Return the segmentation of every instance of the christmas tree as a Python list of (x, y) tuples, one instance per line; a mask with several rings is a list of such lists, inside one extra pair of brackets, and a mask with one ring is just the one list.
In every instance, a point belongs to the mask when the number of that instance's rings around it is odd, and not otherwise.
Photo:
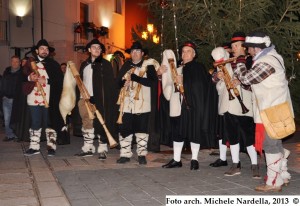
[(147, 8), (149, 13), (149, 21), (157, 26), (157, 31), (161, 38), (158, 45), (149, 40), (145, 40), (141, 38), (141, 32), (145, 29), (139, 26), (132, 30), (133, 39), (142, 41), (148, 48), (150, 52), (150, 56), (160, 60), (161, 52), (165, 49), (172, 49), (176, 52), (180, 44), (187, 40), (192, 40), (197, 44), (199, 55), (198, 60), (206, 65), (207, 69), (212, 68), (212, 64), (211, 51), (216, 47), (230, 41), (232, 34), (237, 31), (242, 31), (247, 34), (252, 31), (264, 31), (270, 36), (272, 43), (276, 46), (276, 50), (283, 56), (285, 63), (286, 71), (286, 75), (289, 80), (290, 89), (292, 96), (293, 104), (297, 122), (300, 123), (300, 86), (299, 81), (300, 59), (300, 0), (148, 0), (142, 6)]

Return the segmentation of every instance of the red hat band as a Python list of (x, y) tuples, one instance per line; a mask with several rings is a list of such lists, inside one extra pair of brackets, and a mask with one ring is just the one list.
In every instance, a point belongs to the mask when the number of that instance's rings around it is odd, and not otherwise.
[(233, 41), (245, 41), (245, 37), (234, 37), (230, 40)]

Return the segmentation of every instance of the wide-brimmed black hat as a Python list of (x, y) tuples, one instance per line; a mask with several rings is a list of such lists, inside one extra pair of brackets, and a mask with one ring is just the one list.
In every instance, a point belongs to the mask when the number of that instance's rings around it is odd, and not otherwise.
[(187, 46), (193, 48), (195, 52), (195, 57), (194, 58), (195, 60), (198, 56), (197, 47), (195, 43), (191, 41), (186, 41), (179, 47), (179, 51), (180, 57), (182, 55), (182, 51), (183, 47)]
[(104, 44), (102, 44), (98, 39), (94, 39), (90, 41), (86, 46), (86, 50), (87, 50), (92, 46), (90, 45), (96, 44), (100, 45), (102, 52), (103, 53), (107, 52), (106, 51)]
[(136, 42), (133, 42), (132, 46), (130, 48), (125, 50), (126, 53), (130, 54), (131, 52), (131, 50), (138, 49), (142, 50), (144, 52), (145, 51), (142, 46), (142, 44), (138, 41), (134, 41)]
[(271, 46), (272, 45), (271, 42), (270, 37), (263, 32), (257, 31), (255, 31), (246, 36), (246, 39), (244, 43), (243, 44), (244, 47), (255, 47), (263, 49)]
[(48, 40), (42, 39), (40, 40), (39, 40), (37, 44), (35, 44), (37, 45), (32, 47), (32, 51), (34, 51), (40, 47), (41, 46), (47, 46), (49, 50), (50, 53), (54, 52), (55, 50), (56, 49), (50, 46), (49, 45), (47, 41)]
[(244, 42), (246, 38), (246, 36), (244, 32), (239, 32), (241, 31), (233, 33), (231, 40), (231, 43), (234, 43), (239, 41), (243, 41)]

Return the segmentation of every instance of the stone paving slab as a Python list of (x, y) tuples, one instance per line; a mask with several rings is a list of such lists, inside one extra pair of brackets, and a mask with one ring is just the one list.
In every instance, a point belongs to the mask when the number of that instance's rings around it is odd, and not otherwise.
[(34, 172), (34, 177), (36, 181), (40, 182), (44, 182), (55, 181), (55, 179), (50, 171), (43, 171), (41, 172)]
[(34, 192), (32, 188), (30, 189), (22, 189), (22, 187), (19, 189), (12, 189), (4, 190), (0, 190), (0, 199), (11, 198), (23, 197), (34, 196)]
[(40, 205), (38, 201), (35, 197), (14, 197), (12, 198), (6, 198), (0, 199), (0, 205), (7, 206), (38, 206)]
[(29, 173), (7, 173), (3, 174), (0, 174), (0, 183), (3, 184), (9, 184), (26, 183), (31, 183), (32, 181), (28, 174)]
[(69, 202), (67, 201), (65, 197), (54, 197), (52, 198), (42, 198), (41, 201), (41, 205), (46, 206), (70, 206)]
[(62, 195), (63, 194), (61, 190), (57, 185), (56, 182), (41, 182), (37, 181), (37, 185), (41, 198), (47, 197), (58, 197)]

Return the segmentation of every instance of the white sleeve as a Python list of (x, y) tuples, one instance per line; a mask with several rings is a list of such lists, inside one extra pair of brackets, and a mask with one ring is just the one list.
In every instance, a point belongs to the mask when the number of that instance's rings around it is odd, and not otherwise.
[(167, 67), (167, 71), (166, 72), (162, 74), (162, 87), (163, 93), (165, 97), (168, 101), (172, 98), (171, 97), (175, 90), (174, 85), (174, 81), (173, 83), (172, 77), (170, 65), (168, 61), (168, 59), (173, 58), (174, 60), (175, 66), (176, 68), (176, 59), (175, 55), (172, 50), (165, 50), (163, 53), (163, 60), (161, 65), (165, 65)]

